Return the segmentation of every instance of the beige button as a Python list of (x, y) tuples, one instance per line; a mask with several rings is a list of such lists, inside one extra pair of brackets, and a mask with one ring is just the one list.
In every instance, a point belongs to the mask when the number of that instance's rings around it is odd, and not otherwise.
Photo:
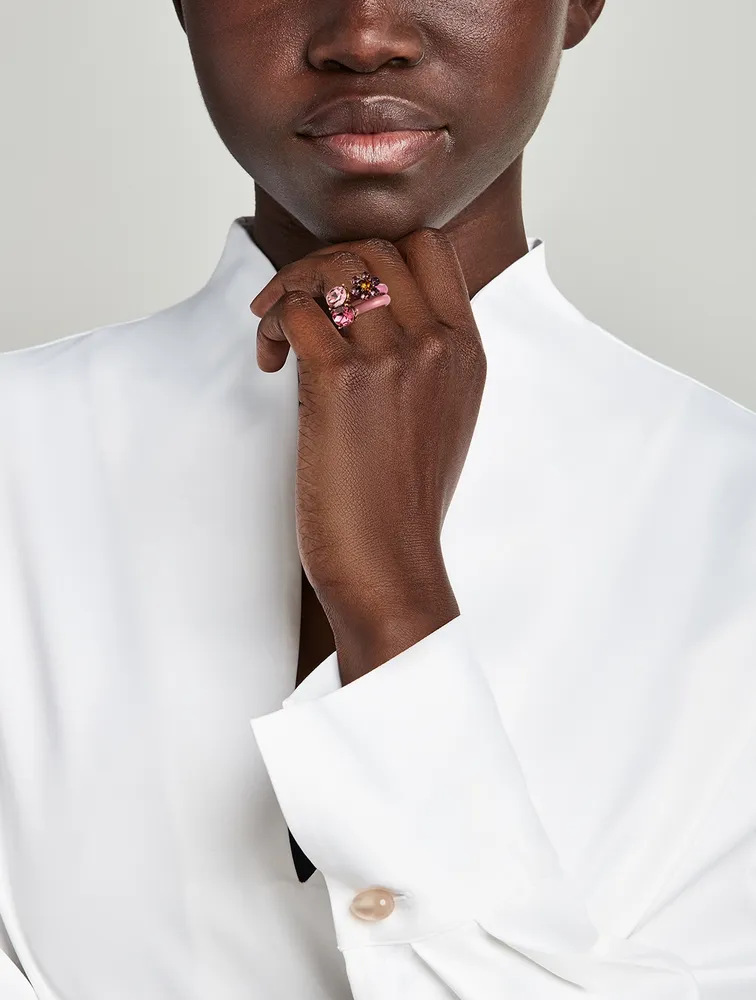
[(389, 890), (379, 887), (372, 887), (358, 893), (354, 898), (350, 907), (350, 911), (356, 918), (366, 921), (380, 921), (391, 915), (395, 907), (394, 896)]

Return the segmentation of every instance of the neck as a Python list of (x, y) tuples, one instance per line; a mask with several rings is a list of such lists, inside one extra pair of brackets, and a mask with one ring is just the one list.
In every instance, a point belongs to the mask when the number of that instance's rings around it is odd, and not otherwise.
[[(456, 250), (471, 299), (484, 286), (528, 251), (522, 212), (522, 155), (499, 178), (461, 212), (440, 228), (452, 242)], [(328, 245), (310, 232), (261, 188), (255, 183), (256, 215), (248, 221), (246, 228), (252, 239), (278, 270), (316, 250)]]

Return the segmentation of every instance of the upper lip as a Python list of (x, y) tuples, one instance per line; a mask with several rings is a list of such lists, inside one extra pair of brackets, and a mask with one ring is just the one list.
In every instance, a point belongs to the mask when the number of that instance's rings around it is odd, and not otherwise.
[(342, 97), (322, 105), (312, 114), (308, 116), (298, 130), (299, 134), (313, 137), (347, 133), (374, 133), (409, 130), (431, 130), (443, 127), (435, 114), (407, 100), (385, 96), (371, 97)]

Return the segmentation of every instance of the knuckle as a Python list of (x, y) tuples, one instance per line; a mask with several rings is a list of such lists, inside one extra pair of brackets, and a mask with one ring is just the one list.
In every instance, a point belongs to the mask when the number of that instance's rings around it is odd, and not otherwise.
[(278, 306), (279, 312), (284, 316), (289, 315), (292, 311), (301, 309), (305, 305), (309, 303), (311, 296), (303, 290), (299, 289), (291, 289), (284, 294), (279, 301)]
[(340, 250), (334, 252), (331, 258), (333, 264), (338, 267), (348, 268), (357, 271), (363, 270), (365, 266), (365, 262), (355, 251), (347, 250)]
[(487, 358), (481, 343), (476, 341), (463, 343), (462, 348), (462, 366), (470, 379), (481, 384), (485, 382), (487, 371)]
[(427, 242), (437, 242), (451, 245), (449, 238), (441, 229), (433, 227), (424, 227), (418, 231), (420, 238)]
[(467, 332), (460, 332), (457, 337), (457, 341), (461, 355), (469, 364), (485, 364), (485, 354), (481, 340), (478, 336)]
[(257, 344), (261, 345), (267, 343), (270, 338), (272, 328), (275, 326), (275, 318), (271, 313), (267, 313), (261, 320), (258, 325), (256, 335)]
[(376, 237), (369, 237), (362, 241), (361, 244), (369, 254), (380, 257), (393, 259), (400, 255), (394, 244), (387, 240)]
[(420, 244), (425, 246), (434, 245), (448, 247), (452, 245), (447, 235), (439, 229), (431, 227), (425, 227), (415, 231), (407, 237), (408, 242)]
[(422, 338), (420, 345), (421, 355), (425, 363), (440, 367), (447, 367), (452, 361), (452, 346), (451, 337), (437, 327), (432, 327)]
[(381, 378), (394, 382), (398, 381), (407, 371), (407, 358), (404, 352), (397, 346), (386, 350), (380, 357), (378, 362)]

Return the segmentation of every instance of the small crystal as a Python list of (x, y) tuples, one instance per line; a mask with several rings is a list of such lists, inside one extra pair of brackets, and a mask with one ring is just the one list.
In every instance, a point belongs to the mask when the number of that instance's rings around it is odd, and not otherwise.
[(335, 310), (332, 314), (333, 321), (338, 328), (343, 328), (351, 324), (356, 317), (356, 312), (350, 305), (343, 305), (342, 307)]
[(374, 279), (369, 273), (365, 272), (354, 277), (352, 293), (354, 297), (363, 300), (370, 298), (375, 294), (374, 289)]
[(329, 291), (326, 296), (326, 301), (329, 307), (336, 308), (342, 305), (346, 302), (348, 295), (346, 288), (343, 286), (336, 286)]

